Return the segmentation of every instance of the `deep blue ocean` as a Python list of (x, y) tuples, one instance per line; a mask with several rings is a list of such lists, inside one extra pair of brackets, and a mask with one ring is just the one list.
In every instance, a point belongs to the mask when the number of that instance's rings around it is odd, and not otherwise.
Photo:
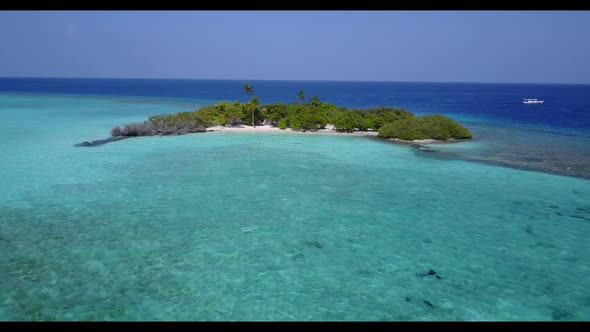
[[(428, 113), (459, 114), (490, 121), (506, 121), (514, 124), (551, 127), (556, 129), (577, 130), (582, 134), (590, 135), (590, 85), (518, 84), (454, 83), (371, 82), (291, 81), (255, 81), (249, 81), (254, 85), (256, 94), (263, 103), (288, 102), (297, 102), (296, 95), (299, 90), (303, 90), (307, 96), (317, 95), (323, 101), (347, 107), (392, 106), (404, 107), (415, 113)], [(244, 81), (236, 80), (194, 80), (116, 79), (0, 78), (0, 91), (51, 94), (134, 96), (181, 99), (186, 100), (206, 99), (223, 100), (245, 100), (245, 96), (241, 93)], [(524, 98), (535, 98), (545, 100), (543, 105), (525, 105), (520, 102)]]
[[(411, 145), (352, 135), (291, 132), (286, 131), (254, 133), (221, 131), (177, 136), (132, 138), (92, 147), (74, 147), (78, 142), (106, 138), (113, 126), (147, 119), (150, 115), (186, 111), (222, 100), (247, 100), (241, 92), (244, 81), (197, 80), (65, 79), (0, 78), (0, 320), (41, 321), (265, 320), (402, 321), (589, 321), (590, 313), (590, 85), (251, 81), (262, 103), (295, 102), (298, 91), (346, 107), (400, 106), (416, 114), (441, 113), (461, 122), (475, 135), (471, 141), (427, 145), (436, 152), (424, 152)], [(541, 98), (545, 104), (522, 105), (522, 98)]]

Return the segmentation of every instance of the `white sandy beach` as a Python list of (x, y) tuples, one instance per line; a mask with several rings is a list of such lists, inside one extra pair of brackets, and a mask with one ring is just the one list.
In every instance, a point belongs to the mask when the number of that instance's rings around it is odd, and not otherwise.
[[(268, 125), (257, 126), (255, 127), (244, 125), (235, 127), (217, 126), (208, 128), (208, 131), (221, 132), (237, 132), (242, 133), (246, 132), (255, 133), (288, 133), (311, 134), (330, 134), (343, 135), (366, 136), (371, 136), (375, 137), (379, 135), (377, 131), (357, 131), (349, 133), (343, 132), (337, 132), (332, 125), (327, 125), (325, 129), (321, 129), (316, 131), (297, 131), (290, 128), (282, 129)], [(446, 141), (443, 141), (432, 139), (422, 139), (410, 141), (394, 138), (389, 138), (388, 140), (401, 143), (425, 144), (442, 143)]]
[(319, 133), (328, 134), (348, 135), (367, 136), (377, 136), (379, 132), (375, 131), (357, 131), (350, 133), (344, 133), (338, 132), (331, 126), (326, 126), (326, 129), (322, 129), (315, 131), (297, 131), (290, 128), (282, 129), (268, 125), (257, 126), (255, 127), (244, 125), (236, 127), (218, 126), (208, 128), (209, 131), (234, 132), (248, 132), (259, 133), (263, 132), (272, 133), (294, 133), (309, 134), (307, 133), (315, 134)]
[(396, 138), (390, 138), (388, 139), (392, 141), (403, 142), (408, 143), (406, 142), (415, 143), (429, 144), (434, 143), (440, 143), (444, 141), (433, 139), (419, 139), (410, 141)]

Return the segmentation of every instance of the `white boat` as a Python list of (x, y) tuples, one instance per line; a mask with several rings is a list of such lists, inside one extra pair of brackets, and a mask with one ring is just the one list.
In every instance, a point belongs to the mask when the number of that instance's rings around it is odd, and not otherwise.
[(543, 100), (533, 99), (523, 99), (522, 103), (525, 104), (542, 104), (544, 102)]

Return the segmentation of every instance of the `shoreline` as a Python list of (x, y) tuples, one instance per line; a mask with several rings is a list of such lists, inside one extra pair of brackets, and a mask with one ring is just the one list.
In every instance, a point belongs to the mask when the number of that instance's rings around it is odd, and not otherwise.
[(313, 130), (294, 130), (291, 128), (282, 129), (268, 125), (258, 126), (255, 127), (244, 125), (238, 127), (216, 126), (207, 128), (207, 132), (239, 132), (262, 133), (299, 133), (304, 134), (309, 133), (316, 134), (321, 133), (328, 134), (366, 136), (377, 136), (379, 132), (375, 131), (366, 131), (344, 132), (339, 132), (331, 128), (322, 129), (311, 131)]
[[(216, 126), (207, 128), (207, 132), (227, 132), (234, 133), (238, 132), (245, 133), (280, 133), (321, 134), (338, 135), (361, 136), (373, 137), (378, 138), (378, 131), (365, 131), (343, 132), (339, 132), (329, 126), (326, 128), (313, 131), (307, 130), (308, 131), (294, 130), (291, 128), (282, 129), (268, 125), (252, 127), (252, 126), (243, 125), (238, 127)], [(388, 138), (383, 140), (399, 143), (412, 144), (426, 144), (445, 143), (460, 142), (462, 141), (453, 139), (449, 140), (424, 139), (414, 140), (406, 140), (395, 138)]]
[[(446, 140), (426, 139), (412, 140), (412, 141), (395, 138), (380, 138), (377, 131), (365, 131), (343, 132), (338, 132), (329, 125), (325, 129), (313, 130), (294, 130), (291, 128), (282, 129), (268, 125), (254, 127), (252, 126), (243, 125), (238, 127), (216, 126), (208, 128), (200, 133), (214, 132), (237, 133), (272, 133), (319, 134), (341, 136), (354, 136), (369, 137), (399, 144), (412, 145), (426, 152), (433, 152), (435, 151), (421, 144), (432, 144), (455, 143), (463, 141), (455, 139)], [(114, 136), (104, 139), (86, 141), (79, 143), (73, 145), (77, 147), (88, 147), (97, 146), (116, 141), (140, 136)], [(175, 135), (146, 135), (149, 136), (177, 136)], [(176, 135), (184, 135), (192, 133), (184, 133)]]

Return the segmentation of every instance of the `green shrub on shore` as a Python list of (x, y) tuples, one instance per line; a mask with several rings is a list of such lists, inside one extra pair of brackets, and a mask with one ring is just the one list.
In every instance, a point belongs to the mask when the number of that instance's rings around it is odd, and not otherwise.
[(368, 130), (377, 130), (383, 126), (384, 124), (400, 120), (400, 119), (413, 118), (413, 114), (401, 108), (385, 107), (372, 107), (367, 109), (355, 109), (349, 110), (345, 108), (341, 109), (331, 117), (332, 123), (337, 131), (349, 132), (357, 130), (365, 131)]
[(226, 101), (221, 101), (219, 103), (203, 107), (197, 110), (196, 112), (204, 124), (208, 126), (220, 125), (225, 126), (235, 126), (243, 124), (245, 119), (249, 113), (247, 113), (246, 105), (237, 100), (233, 103)]
[(282, 118), (278, 123), (278, 127), (283, 130), (285, 130), (287, 127), (287, 120), (286, 118)]
[(385, 124), (397, 121), (403, 119), (407, 119), (415, 117), (412, 113), (404, 109), (392, 107), (372, 107), (367, 109), (368, 113), (376, 115), (375, 120), (376, 130)]
[(406, 118), (383, 125), (379, 130), (379, 136), (385, 138), (396, 138), (406, 140), (429, 139), (447, 140), (448, 139), (468, 139), (472, 138), (472, 134), (466, 128), (445, 116), (437, 114), (438, 115), (429, 115), (418, 117)]
[(166, 114), (151, 116), (147, 121), (127, 124), (122, 127), (117, 126), (111, 130), (111, 136), (115, 137), (120, 136), (141, 136), (164, 135), (174, 135), (201, 132), (205, 132), (207, 126), (214, 124), (214, 120), (203, 118), (203, 115), (196, 112), (183, 112), (175, 114)]
[(294, 117), (289, 120), (290, 127), (295, 130), (299, 130), (302, 129), (302, 125), (300, 120), (298, 117)]
[(347, 132), (351, 132), (356, 129), (361, 130), (363, 119), (359, 114), (353, 111), (345, 111), (339, 114), (333, 121), (333, 125), (337, 131)]

